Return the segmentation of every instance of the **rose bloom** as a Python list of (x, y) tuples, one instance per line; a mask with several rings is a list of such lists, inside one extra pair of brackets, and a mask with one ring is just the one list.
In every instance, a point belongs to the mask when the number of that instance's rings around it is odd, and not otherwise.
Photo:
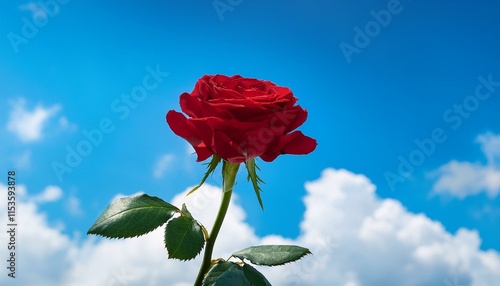
[(182, 110), (188, 117), (181, 113), (171, 110), (166, 114), (166, 121), (175, 134), (187, 140), (194, 148), (197, 154), (197, 161), (202, 161), (214, 154), (231, 163), (241, 163), (253, 158), (259, 157), (268, 162), (272, 161), (282, 154), (308, 154), (316, 148), (316, 140), (305, 135), (299, 131), (292, 131), (303, 124), (307, 117), (307, 111), (295, 103), (297, 99), (289, 88), (278, 86), (269, 81), (246, 78), (236, 75), (230, 77), (222, 75), (206, 75), (199, 79), (191, 93), (183, 93), (180, 97), (180, 106)]

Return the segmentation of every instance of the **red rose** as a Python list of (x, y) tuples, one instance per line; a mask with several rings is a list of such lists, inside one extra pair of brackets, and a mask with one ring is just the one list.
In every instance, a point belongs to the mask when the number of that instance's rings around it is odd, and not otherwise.
[(274, 160), (279, 154), (307, 154), (313, 151), (317, 145), (316, 140), (306, 136), (301, 131), (292, 131), (303, 124), (307, 117), (307, 111), (296, 104), (297, 99), (289, 88), (278, 86), (269, 81), (246, 78), (237, 75), (230, 77), (222, 75), (211, 76), (206, 74), (196, 84), (192, 93), (183, 93), (180, 97), (180, 105), (182, 110), (189, 118), (178, 112), (171, 110), (166, 115), (167, 122), (175, 134), (187, 140), (194, 148), (198, 156), (197, 161), (202, 161), (214, 154), (231, 163), (241, 163), (259, 156), (265, 161), (269, 162)]

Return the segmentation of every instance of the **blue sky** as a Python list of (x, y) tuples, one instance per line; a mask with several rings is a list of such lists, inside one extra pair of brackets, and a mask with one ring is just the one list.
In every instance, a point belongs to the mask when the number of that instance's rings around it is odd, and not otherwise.
[[(346, 169), (353, 179), (357, 173), (375, 186), (377, 202), (399, 202), (408, 214), (424, 216), (430, 221), (442, 224), (442, 232), (458, 236), (460, 228), (470, 230), (479, 237), (478, 253), (493, 252), (498, 259), (500, 250), (500, 112), (499, 1), (482, 1), (480, 5), (465, 1), (431, 3), (427, 1), (313, 1), (185, 1), (58, 1), (1, 1), (0, 9), (0, 169), (3, 174), (12, 169), (16, 170), (18, 182), (27, 193), (20, 198), (26, 205), (35, 207), (34, 216), (45, 216), (46, 228), (78, 246), (87, 243), (86, 230), (114, 196), (144, 192), (169, 200), (199, 182), (205, 170), (182, 139), (174, 135), (164, 121), (167, 110), (179, 110), (178, 99), (182, 92), (191, 91), (197, 79), (206, 74), (233, 74), (269, 80), (292, 89), (299, 102), (309, 113), (309, 118), (300, 130), (319, 141), (316, 151), (306, 156), (283, 156), (271, 163), (260, 162), (265, 211), (261, 211), (251, 186), (241, 173), (236, 189), (239, 205), (246, 215), (240, 223), (250, 226), (258, 238), (274, 235), (295, 239), (301, 236), (308, 208), (303, 199), (311, 194), (303, 185), (307, 182), (320, 182), (324, 169)], [(479, 285), (472, 274), (461, 273), (462, 284)], [(85, 155), (68, 163), (67, 156), (79, 147)], [(453, 280), (449, 266), (445, 277), (433, 276), (428, 281)], [(220, 176), (218, 172), (208, 182), (215, 187), (220, 186)], [(69, 166), (64, 172), (53, 170), (57, 164)], [(138, 90), (147, 90), (139, 98), (129, 97)], [(359, 274), (358, 283), (362, 284), (368, 276)], [(323, 220), (330, 220), (334, 214), (325, 213)], [(84, 134), (94, 134), (94, 144)]]

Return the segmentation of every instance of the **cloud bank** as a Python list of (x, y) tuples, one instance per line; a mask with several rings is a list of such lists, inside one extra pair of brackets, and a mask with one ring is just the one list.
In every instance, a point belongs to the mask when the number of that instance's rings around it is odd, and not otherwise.
[[(433, 221), (424, 215), (409, 212), (396, 200), (379, 198), (375, 193), (375, 187), (366, 177), (345, 170), (325, 169), (317, 180), (304, 184), (308, 194), (303, 198), (306, 208), (300, 227), (300, 235), (296, 238), (285, 238), (278, 235), (257, 236), (252, 227), (245, 222), (246, 215), (236, 198), (231, 205), (218, 240), (214, 254), (219, 257), (227, 258), (232, 252), (251, 245), (264, 244), (297, 244), (310, 248), (313, 254), (295, 263), (273, 268), (258, 267), (268, 278), (273, 285), (385, 285), (454, 285), (455, 281), (460, 285), (493, 285), (500, 280), (500, 254), (492, 250), (484, 251), (479, 249), (481, 241), (477, 231), (460, 228), (455, 234), (447, 232), (439, 222)], [(35, 202), (27, 200), (19, 204), (19, 235), (18, 271), (16, 279), (8, 278), (3, 268), (0, 277), (0, 285), (59, 285), (63, 286), (90, 285), (166, 285), (181, 286), (192, 285), (200, 264), (200, 257), (190, 262), (168, 261), (166, 250), (162, 247), (163, 227), (143, 237), (126, 240), (111, 240), (92, 237), (69, 237), (50, 225), (45, 215), (39, 211)], [(220, 189), (206, 184), (193, 195), (185, 198), (185, 192), (176, 196), (173, 203), (179, 206), (185, 201), (193, 215), (209, 228), (213, 222), (220, 197)], [(7, 217), (3, 206), (0, 212), (0, 217)], [(1, 191), (5, 191), (6, 185), (0, 185)], [(6, 238), (3, 231), (2, 242)], [(7, 255), (3, 249), (2, 257)]]

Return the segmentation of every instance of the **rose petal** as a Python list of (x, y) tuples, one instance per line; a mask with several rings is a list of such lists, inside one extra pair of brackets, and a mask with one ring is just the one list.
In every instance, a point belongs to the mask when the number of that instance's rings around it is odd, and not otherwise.
[(210, 125), (207, 118), (203, 118), (199, 119), (195, 118), (191, 118), (187, 120), (194, 128), (199, 136), (200, 140), (208, 147), (211, 148), (213, 144), (214, 133), (214, 129), (212, 125)]
[(209, 82), (211, 78), (208, 76), (203, 76), (196, 84), (191, 95), (192, 96), (203, 100), (207, 100), (211, 98), (212, 92), (212, 88), (210, 83)]
[(259, 157), (264, 161), (267, 162), (271, 162), (275, 160), (280, 154), (281, 156), (280, 152), (267, 152), (263, 154)]
[(221, 132), (215, 132), (214, 137), (214, 148), (215, 153), (223, 159), (231, 163), (242, 163), (247, 160), (246, 156), (242, 153), (241, 148), (233, 141), (228, 136)]
[(181, 113), (177, 112), (173, 110), (170, 110), (166, 115), (166, 120), (168, 124), (174, 133), (179, 136), (186, 139), (187, 138), (193, 137), (195, 132), (187, 125), (187, 118)]
[(317, 144), (316, 140), (310, 137), (306, 136), (300, 131), (296, 131), (289, 134), (284, 137), (284, 143), (282, 149), (282, 154), (290, 154), (301, 155), (310, 153), (315, 150)]
[(197, 154), (197, 161), (200, 162), (205, 160), (209, 158), (209, 157), (213, 155), (213, 152), (202, 143), (196, 146), (193, 146), (194, 149)]
[(229, 111), (216, 105), (209, 103), (211, 102), (205, 101), (201, 101), (200, 100), (199, 105), (201, 111), (201, 115), (196, 117), (199, 117), (197, 118), (210, 117), (216, 116), (219, 118), (229, 119), (233, 119), (234, 115)]
[[(290, 114), (289, 119), (290, 117), (291, 123), (287, 124), (285, 132), (288, 133), (294, 130), (303, 124), (306, 120), (308, 115), (307, 110), (306, 110), (299, 106), (295, 106), (292, 110), (286, 111), (284, 112), (288, 112)], [(295, 115), (295, 119), (291, 119), (293, 117), (292, 114)]]
[(174, 133), (179, 136), (185, 139), (192, 145), (196, 152), (198, 157), (196, 161), (203, 161), (210, 157), (213, 153), (202, 141), (196, 134), (196, 130), (191, 126), (185, 116), (181, 113), (177, 112), (171, 109), (166, 116), (166, 120), (168, 124)]
[(186, 114), (191, 117), (198, 117), (202, 116), (202, 113), (199, 102), (200, 102), (199, 98), (188, 93), (182, 93), (180, 97), (180, 102), (181, 110)]
[(243, 151), (246, 155), (247, 159), (255, 158), (260, 156), (268, 150), (272, 148), (276, 143), (280, 141), (280, 137), (282, 133), (283, 128), (272, 129), (267, 127), (263, 128), (259, 128), (245, 132), (245, 136), (237, 142), (241, 142), (240, 145)]
[(295, 131), (281, 138), (279, 144), (274, 148), (270, 149), (260, 156), (264, 161), (269, 162), (273, 161), (280, 155), (284, 154), (288, 154), (301, 155), (311, 153), (316, 148), (317, 144), (316, 140), (310, 137), (306, 136), (300, 131)]

